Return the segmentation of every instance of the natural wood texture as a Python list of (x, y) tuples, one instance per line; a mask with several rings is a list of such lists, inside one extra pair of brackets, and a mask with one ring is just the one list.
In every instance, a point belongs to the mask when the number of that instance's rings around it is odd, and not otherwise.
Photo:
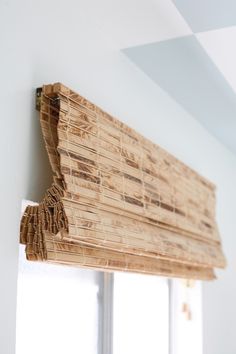
[(90, 102), (61, 84), (43, 86), (41, 99), (40, 118), (43, 134), (54, 176), (54, 184), (47, 192), (45, 197), (38, 207), (28, 207), (22, 219), (21, 228), (21, 242), (27, 245), (26, 252), (28, 259), (71, 264), (92, 268), (111, 270), (123, 270), (189, 278), (213, 279), (213, 267), (225, 267), (225, 260), (221, 250), (221, 244), (215, 220), (215, 186), (171, 155), (118, 120), (112, 117)]

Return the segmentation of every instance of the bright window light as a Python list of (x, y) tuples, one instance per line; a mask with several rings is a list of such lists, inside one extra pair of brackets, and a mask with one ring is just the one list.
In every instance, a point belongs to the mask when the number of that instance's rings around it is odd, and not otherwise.
[[(182, 280), (172, 280), (172, 296), (173, 302), (171, 310), (172, 324), (172, 336), (171, 340), (172, 342), (173, 354), (202, 354), (202, 296), (201, 281), (196, 281), (193, 287), (187, 287)], [(187, 315), (183, 311), (183, 304), (186, 303), (189, 309), (191, 316), (191, 320), (187, 319)]]
[(97, 354), (98, 328), (98, 285), (96, 279), (96, 273), (91, 271), (62, 266), (57, 266), (36, 262), (36, 263), (25, 260), (24, 247), (20, 246), (20, 252), (18, 282), (17, 309), (17, 321), (16, 354), (50, 354), (54, 353), (61, 354)]
[(114, 280), (114, 288), (113, 321), (114, 325), (113, 332), (113, 354), (128, 354), (132, 353), (139, 354), (168, 354), (169, 334), (169, 307), (168, 284), (167, 279), (153, 276), (119, 273), (115, 273)]

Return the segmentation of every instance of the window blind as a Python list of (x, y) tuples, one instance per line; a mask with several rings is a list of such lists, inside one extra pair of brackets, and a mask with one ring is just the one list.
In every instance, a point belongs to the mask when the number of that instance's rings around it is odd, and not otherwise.
[(27, 206), (21, 222), (20, 242), (26, 245), (26, 258), (33, 261), (44, 261), (110, 271), (115, 270), (208, 280), (214, 278), (214, 267), (225, 267), (225, 260), (221, 247), (221, 243), (215, 219), (215, 186), (173, 156), (97, 106), (62, 84), (44, 85), (38, 92), (40, 102), (39, 106), (41, 127), (53, 174), (53, 184), (47, 191), (43, 200), (38, 206)]

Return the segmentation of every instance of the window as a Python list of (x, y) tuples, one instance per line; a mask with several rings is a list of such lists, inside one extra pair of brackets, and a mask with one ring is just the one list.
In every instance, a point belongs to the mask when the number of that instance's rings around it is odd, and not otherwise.
[(18, 284), (17, 309), (17, 321), (16, 354), (50, 354), (54, 353), (61, 354), (76, 354), (80, 353), (87, 354), (97, 354), (98, 326), (98, 295), (99, 287), (98, 282), (99, 278), (95, 272), (69, 267), (49, 265), (25, 261), (24, 247), (20, 245), (20, 254)]
[[(16, 354), (50, 354), (54, 353), (61, 354), (67, 353), (72, 354), (78, 353), (89, 354), (155, 354), (202, 354), (201, 320), (201, 285), (198, 281), (193, 288), (187, 288), (181, 280), (169, 280), (165, 278), (138, 274), (120, 273), (111, 274), (69, 267), (26, 261), (24, 253), (24, 246), (20, 245), (17, 308), (17, 323)], [(187, 320), (181, 308), (186, 301), (189, 305), (192, 317), (191, 321)]]
[[(170, 354), (202, 354), (202, 312), (201, 281), (195, 282), (193, 287), (187, 288), (184, 284), (182, 280), (170, 280), (170, 285)], [(191, 320), (186, 319), (186, 313), (183, 313), (183, 303), (187, 303), (191, 312)]]
[(168, 354), (169, 318), (169, 292), (167, 279), (159, 277), (145, 275), (116, 273), (114, 277), (114, 282), (113, 325), (113, 354), (128, 354), (132, 353), (139, 354), (145, 354), (143, 353), (154, 354), (159, 353), (164, 354)]

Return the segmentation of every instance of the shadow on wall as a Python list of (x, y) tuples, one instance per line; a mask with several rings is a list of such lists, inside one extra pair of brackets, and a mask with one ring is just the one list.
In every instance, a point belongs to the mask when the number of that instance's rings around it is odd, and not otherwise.
[(45, 193), (47, 188), (49, 188), (52, 182), (52, 176), (51, 167), (49, 161), (42, 134), (39, 118), (39, 113), (35, 107), (35, 89), (33, 89), (31, 95), (31, 109), (30, 116), (31, 114), (30, 125), (29, 137), (28, 146), (28, 163), (29, 169), (26, 194), (26, 199), (31, 200), (37, 202), (41, 201)]

